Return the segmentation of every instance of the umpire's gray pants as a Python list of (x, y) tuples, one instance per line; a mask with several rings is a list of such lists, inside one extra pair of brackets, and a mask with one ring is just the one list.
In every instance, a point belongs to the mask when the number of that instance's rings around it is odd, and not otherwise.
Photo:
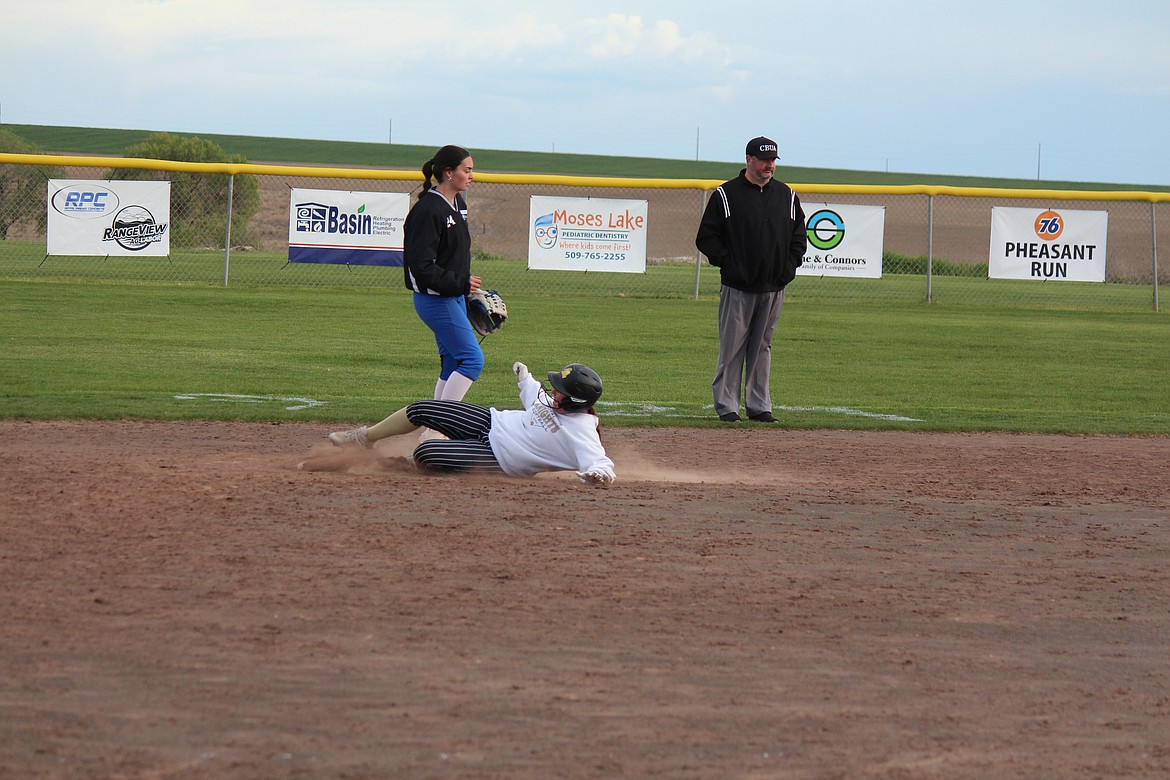
[(746, 377), (744, 388), (744, 404), (748, 416), (772, 411), (770, 392), (771, 342), (782, 307), (784, 296), (783, 290), (771, 293), (749, 293), (722, 285), (718, 310), (719, 342), (718, 362), (712, 387), (716, 415), (738, 412), (742, 378)]

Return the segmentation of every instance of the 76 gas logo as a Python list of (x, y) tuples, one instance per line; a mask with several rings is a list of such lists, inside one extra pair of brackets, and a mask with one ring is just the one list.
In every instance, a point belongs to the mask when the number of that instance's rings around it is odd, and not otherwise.
[(1041, 239), (1047, 241), (1052, 241), (1059, 237), (1063, 231), (1064, 227), (1064, 221), (1061, 215), (1057, 212), (1050, 210), (1046, 210), (1038, 215), (1034, 223), (1034, 229), (1037, 236)]

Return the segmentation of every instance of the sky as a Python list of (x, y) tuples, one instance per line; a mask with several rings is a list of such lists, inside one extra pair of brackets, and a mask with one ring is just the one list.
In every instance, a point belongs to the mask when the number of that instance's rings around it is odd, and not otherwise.
[(636, 0), (446, 0), (0, 0), (0, 123), (92, 127), (442, 146), (450, 142), (471, 149), (518, 150), (743, 163), (745, 142), (760, 134), (778, 142), (782, 166), (1170, 186), (1170, 2), (1159, 0), (843, 0), (837, 2)]

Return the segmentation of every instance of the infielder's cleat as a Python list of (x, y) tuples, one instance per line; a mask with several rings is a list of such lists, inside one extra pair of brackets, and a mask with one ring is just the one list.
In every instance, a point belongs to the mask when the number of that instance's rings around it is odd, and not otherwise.
[(358, 428), (350, 430), (330, 433), (328, 437), (332, 444), (336, 446), (341, 447), (352, 445), (356, 445), (367, 448), (372, 448), (373, 444), (367, 440), (367, 427), (363, 426)]
[(767, 423), (774, 423), (778, 421), (770, 411), (765, 411), (750, 416), (749, 419), (756, 422)]
[(723, 422), (739, 422), (742, 420), (736, 412), (730, 412), (719, 415), (719, 420)]

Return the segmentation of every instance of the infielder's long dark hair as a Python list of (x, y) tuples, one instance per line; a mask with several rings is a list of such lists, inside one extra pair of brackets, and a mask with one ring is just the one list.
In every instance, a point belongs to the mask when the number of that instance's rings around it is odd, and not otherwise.
[[(419, 196), (420, 198), (435, 185), (441, 183), (446, 172), (459, 167), (463, 160), (469, 157), (470, 153), (467, 149), (453, 145), (446, 145), (438, 150), (432, 158), (424, 163), (421, 170), (424, 176), (423, 186)], [(431, 179), (435, 180), (433, 185)]]

